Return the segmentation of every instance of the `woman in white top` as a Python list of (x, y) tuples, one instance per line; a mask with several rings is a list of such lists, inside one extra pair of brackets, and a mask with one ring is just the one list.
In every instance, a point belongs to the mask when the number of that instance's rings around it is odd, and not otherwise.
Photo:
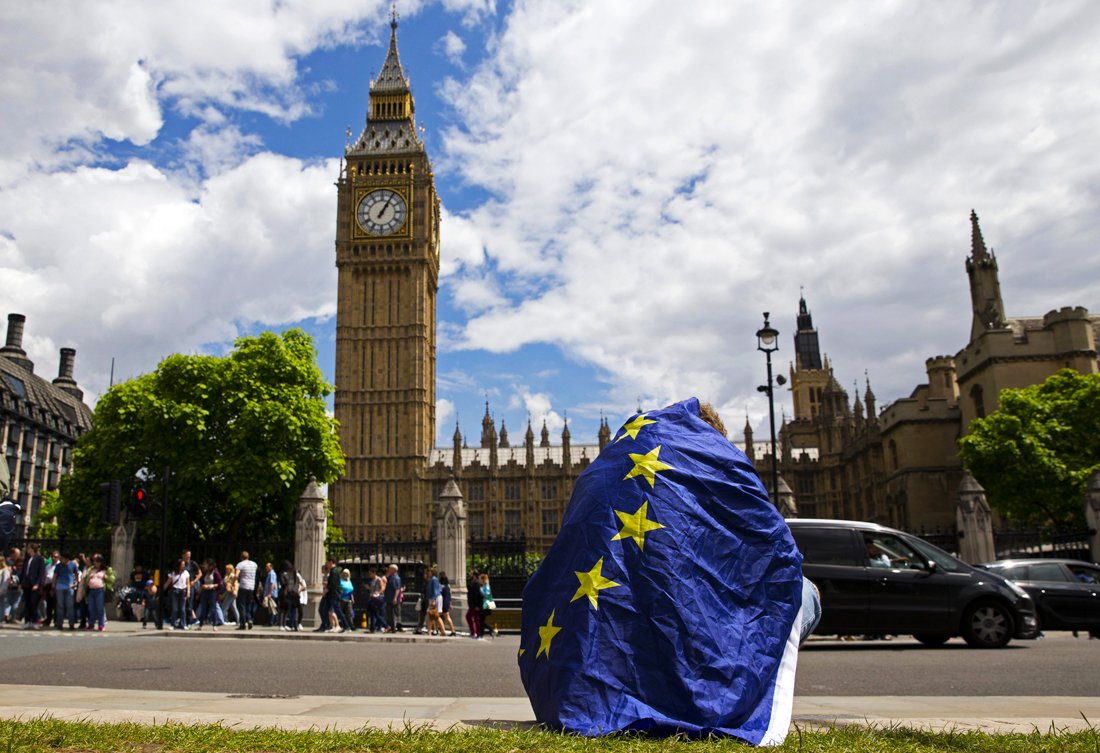
[(183, 559), (178, 559), (176, 572), (169, 574), (168, 583), (172, 607), (173, 621), (173, 629), (187, 629), (187, 608), (190, 592), (190, 575)]

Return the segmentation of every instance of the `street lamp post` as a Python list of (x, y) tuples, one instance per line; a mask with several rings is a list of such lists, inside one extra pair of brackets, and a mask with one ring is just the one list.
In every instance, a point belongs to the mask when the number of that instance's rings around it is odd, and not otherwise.
[[(766, 354), (767, 370), (767, 384), (758, 386), (757, 390), (767, 394), (769, 403), (770, 436), (771, 456), (771, 488), (770, 492), (773, 504), (778, 507), (778, 469), (776, 449), (776, 436), (774, 410), (773, 381), (771, 354), (779, 349), (778, 342), (779, 331), (769, 324), (769, 312), (764, 312), (764, 326), (755, 333), (758, 339), (758, 349)], [(786, 383), (786, 378), (779, 374), (774, 381), (780, 386)]]

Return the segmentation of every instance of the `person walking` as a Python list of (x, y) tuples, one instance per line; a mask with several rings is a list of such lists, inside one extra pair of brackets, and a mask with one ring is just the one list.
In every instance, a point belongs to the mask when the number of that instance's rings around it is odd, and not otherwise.
[(151, 579), (145, 582), (143, 590), (143, 601), (144, 607), (142, 617), (142, 626), (144, 630), (147, 626), (148, 622), (152, 617), (156, 630), (163, 630), (163, 615), (161, 608), (158, 587), (154, 581)]
[(24, 622), (23, 629), (38, 629), (39, 625), (39, 603), (42, 596), (45, 580), (46, 563), (44, 558), (39, 552), (39, 545), (33, 542), (26, 545), (26, 551), (20, 575), (20, 585), (23, 591), (24, 615)]
[(350, 627), (345, 622), (340, 606), (340, 602), (342, 591), (342, 571), (337, 567), (334, 559), (330, 556), (327, 561), (326, 590), (325, 594), (327, 598), (325, 605), (330, 628), (334, 632), (342, 632)]
[(223, 622), (220, 618), (218, 607), (218, 595), (221, 589), (223, 581), (216, 563), (211, 557), (205, 560), (201, 573), (199, 586), (200, 594), (199, 619), (197, 629), (201, 630), (205, 621), (209, 621), (213, 632), (217, 632), (217, 627)]
[(379, 631), (385, 632), (387, 626), (385, 619), (385, 600), (384, 593), (386, 580), (384, 576), (378, 574), (372, 567), (368, 572), (369, 586), (369, 628), (371, 633)]
[(229, 624), (238, 625), (241, 619), (237, 605), (238, 583), (238, 577), (237, 572), (232, 564), (226, 564), (223, 579), (224, 592), (223, 603), (223, 611), (225, 622)]
[(242, 559), (236, 566), (238, 581), (237, 607), (240, 614), (240, 620), (238, 624), (238, 629), (251, 629), (253, 625), (253, 618), (256, 606), (255, 591), (258, 565), (250, 559), (248, 551), (243, 551), (241, 555)]
[(448, 630), (447, 634), (452, 637), (457, 635), (454, 624), (451, 617), (451, 590), (449, 584), (449, 579), (445, 572), (440, 571), (439, 575), (440, 589), (441, 594), (440, 599), (441, 603), (440, 614), (441, 621), (446, 623)]
[(495, 638), (498, 633), (494, 623), (489, 622), (489, 617), (496, 608), (490, 586), (489, 577), (487, 573), (481, 573), (479, 577), (480, 589), (482, 600), (480, 612), (480, 619), (483, 633), (486, 628), (490, 631), (491, 636)]
[(421, 596), (419, 601), (418, 618), (418, 623), (414, 633), (419, 634), (431, 631), (431, 623), (429, 613), (438, 594), (439, 584), (432, 568), (428, 567), (424, 572), (424, 578)]
[(300, 631), (300, 617), (301, 595), (306, 587), (304, 580), (291, 562), (287, 560), (283, 564), (281, 591), (285, 602), (285, 620), (280, 629), (288, 631)]
[(191, 588), (190, 575), (182, 558), (177, 560), (176, 571), (168, 575), (168, 588), (171, 598), (172, 627), (176, 630), (184, 630), (189, 628), (188, 620), (189, 602)]
[(278, 602), (279, 598), (278, 579), (271, 562), (265, 563), (265, 569), (263, 585), (263, 605), (268, 614), (268, 627), (275, 626), (279, 617), (279, 609)]
[(55, 626), (57, 630), (63, 629), (63, 623), (67, 620), (69, 624), (69, 629), (74, 630), (76, 622), (75, 599), (75, 588), (78, 571), (76, 566), (63, 551), (59, 556), (58, 564), (54, 567), (53, 584), (55, 599)]
[(403, 627), (401, 623), (401, 606), (404, 596), (404, 590), (396, 564), (390, 564), (387, 571), (384, 593), (386, 613), (386, 620), (388, 624), (387, 633), (403, 632)]
[(480, 586), (479, 573), (474, 569), (470, 569), (468, 577), (467, 586), (468, 606), (465, 616), (470, 632), (470, 637), (478, 640), (481, 636), (482, 630), (481, 615), (482, 597)]
[(340, 608), (347, 624), (347, 629), (354, 631), (356, 629), (354, 611), (354, 586), (350, 577), (350, 571), (346, 568), (341, 571), (341, 583)]
[(106, 626), (105, 607), (105, 597), (107, 570), (103, 557), (98, 553), (92, 556), (92, 563), (86, 573), (87, 586), (86, 591), (86, 598), (88, 606), (89, 618), (88, 630), (94, 629), (98, 631), (104, 631)]

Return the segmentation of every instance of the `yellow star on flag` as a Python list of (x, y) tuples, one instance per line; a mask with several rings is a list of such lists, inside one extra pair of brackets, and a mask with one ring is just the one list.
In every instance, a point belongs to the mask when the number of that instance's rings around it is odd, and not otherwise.
[(620, 531), (613, 537), (611, 541), (632, 538), (636, 542), (640, 550), (644, 550), (645, 533), (666, 527), (654, 521), (648, 519), (647, 515), (648, 501), (646, 499), (635, 513), (631, 514), (623, 511), (615, 510), (615, 514), (619, 517), (623, 525)]
[(651, 484), (651, 488), (655, 486), (655, 477), (658, 472), (671, 469), (672, 467), (658, 459), (661, 448), (659, 444), (656, 448), (645, 454), (627, 453), (635, 465), (623, 479), (626, 480), (640, 475)]
[(600, 590), (619, 586), (620, 584), (603, 577), (602, 572), (603, 559), (602, 556), (589, 572), (574, 571), (579, 580), (580, 585), (570, 603), (583, 597), (587, 596), (593, 608), (598, 610), (598, 594)]
[(646, 425), (657, 423), (656, 421), (648, 419), (645, 413), (640, 414), (624, 425), (623, 432), (615, 441), (617, 442), (628, 436), (632, 439), (636, 440), (638, 432)]
[(559, 626), (554, 626), (553, 621), (556, 610), (553, 610), (546, 624), (538, 628), (540, 639), (540, 645), (536, 655), (536, 659), (545, 653), (548, 660), (551, 642), (558, 632), (563, 629)]

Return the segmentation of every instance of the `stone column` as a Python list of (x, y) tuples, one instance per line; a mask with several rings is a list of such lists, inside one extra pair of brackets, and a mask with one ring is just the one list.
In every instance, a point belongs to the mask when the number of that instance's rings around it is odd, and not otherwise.
[(324, 589), (322, 570), (325, 560), (325, 542), (327, 530), (327, 517), (326, 513), (327, 485), (318, 485), (315, 478), (311, 477), (310, 482), (300, 497), (295, 517), (295, 566), (306, 582), (309, 596), (308, 603), (301, 611), (301, 622), (303, 627), (314, 627), (317, 623), (319, 601)]
[(450, 582), (452, 619), (463, 614), (467, 604), (466, 574), (467, 546), (467, 515), (464, 506), (461, 492), (453, 477), (447, 483), (441, 493), (433, 523), (434, 527), (437, 550), (436, 554), (438, 570), (447, 573)]
[[(115, 526), (112, 532), (111, 545), (108, 565), (113, 568), (116, 574), (115, 591), (127, 585), (134, 565), (134, 546), (137, 528), (137, 522), (129, 521)], [(117, 619), (116, 600), (108, 596), (105, 605), (105, 613), (109, 619)]]
[(129, 582), (130, 573), (134, 565), (134, 548), (137, 526), (136, 522), (130, 521), (115, 526), (112, 532), (111, 546), (109, 564), (115, 571), (118, 579), (116, 588)]
[(996, 555), (992, 532), (991, 510), (986, 498), (984, 489), (969, 472), (965, 472), (957, 493), (956, 521), (960, 538), (959, 557), (970, 564), (995, 561)]
[(781, 474), (778, 478), (778, 493), (772, 498), (776, 500), (777, 509), (785, 519), (798, 518), (799, 515), (794, 493)]
[(1100, 471), (1096, 471), (1091, 477), (1086, 487), (1085, 496), (1085, 515), (1089, 538), (1091, 557), (1093, 561), (1100, 561)]

